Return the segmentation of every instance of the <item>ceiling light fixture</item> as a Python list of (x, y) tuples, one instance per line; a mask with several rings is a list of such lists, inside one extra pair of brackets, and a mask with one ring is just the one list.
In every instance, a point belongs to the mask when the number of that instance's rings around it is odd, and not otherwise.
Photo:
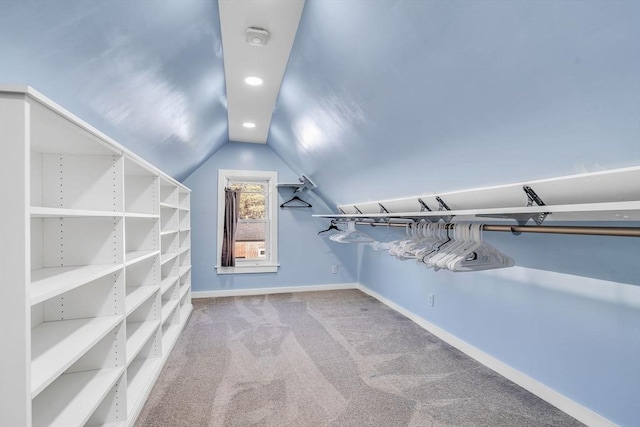
[(256, 124), (252, 122), (244, 122), (242, 125), (243, 127), (248, 128), (255, 128), (256, 126)]
[(258, 46), (262, 46), (266, 45), (269, 40), (270, 35), (266, 29), (254, 27), (250, 27), (245, 30), (246, 42), (251, 45)]
[(259, 77), (255, 76), (249, 76), (244, 79), (244, 80), (246, 84), (253, 86), (258, 86), (263, 84), (263, 79)]

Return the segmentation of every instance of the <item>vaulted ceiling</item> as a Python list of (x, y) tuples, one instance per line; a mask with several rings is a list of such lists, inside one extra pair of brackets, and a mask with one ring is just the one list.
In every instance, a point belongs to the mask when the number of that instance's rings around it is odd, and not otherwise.
[[(297, 172), (311, 176), (332, 204), (367, 200), (361, 189), (374, 188), (379, 199), (501, 183), (640, 164), (640, 1), (550, 1), (306, 0), (272, 119), (267, 144)], [(185, 178), (229, 140), (223, 56), (218, 6), (216, 0), (68, 1), (1, 0), (0, 5), (0, 83), (27, 83), (180, 180)]]

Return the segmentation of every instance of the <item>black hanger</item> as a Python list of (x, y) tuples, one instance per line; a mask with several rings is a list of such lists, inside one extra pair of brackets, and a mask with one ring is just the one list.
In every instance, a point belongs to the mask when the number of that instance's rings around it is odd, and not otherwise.
[[(294, 196), (294, 197), (280, 205), (281, 208), (308, 208), (312, 207), (312, 205), (296, 196)], [(287, 205), (290, 203), (295, 201), (299, 202), (302, 204), (300, 205)]]
[(341, 231), (336, 225), (335, 221), (332, 220), (330, 226), (326, 229), (319, 232), (318, 233), (319, 236), (322, 233), (324, 233), (332, 230)]

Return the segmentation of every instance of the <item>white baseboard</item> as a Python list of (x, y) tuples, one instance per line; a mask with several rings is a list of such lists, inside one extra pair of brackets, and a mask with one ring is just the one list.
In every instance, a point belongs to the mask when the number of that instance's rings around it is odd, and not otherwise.
[(262, 295), (269, 294), (302, 292), (319, 291), (354, 289), (360, 289), (359, 283), (344, 283), (342, 284), (334, 284), (284, 287), (263, 288), (245, 289), (237, 289), (196, 292), (192, 291), (192, 299), (203, 298), (211, 298), (237, 296)]
[(358, 284), (358, 289), (375, 298), (392, 309), (405, 316), (426, 330), (464, 353), (470, 357), (554, 406), (588, 426), (599, 427), (616, 427), (614, 423), (530, 377), (440, 328), (365, 286)]

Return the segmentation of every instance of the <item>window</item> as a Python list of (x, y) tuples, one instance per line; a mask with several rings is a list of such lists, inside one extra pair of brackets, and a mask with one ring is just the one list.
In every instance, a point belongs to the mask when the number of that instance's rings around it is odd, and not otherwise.
[[(219, 170), (218, 181), (218, 213), (217, 254), (216, 266), (218, 274), (243, 273), (254, 273), (277, 272), (277, 219), (276, 190), (277, 172), (260, 171)], [(224, 216), (224, 188), (231, 188), (238, 191), (239, 218), (235, 236), (235, 267), (221, 267), (219, 258), (222, 250), (222, 243)]]

